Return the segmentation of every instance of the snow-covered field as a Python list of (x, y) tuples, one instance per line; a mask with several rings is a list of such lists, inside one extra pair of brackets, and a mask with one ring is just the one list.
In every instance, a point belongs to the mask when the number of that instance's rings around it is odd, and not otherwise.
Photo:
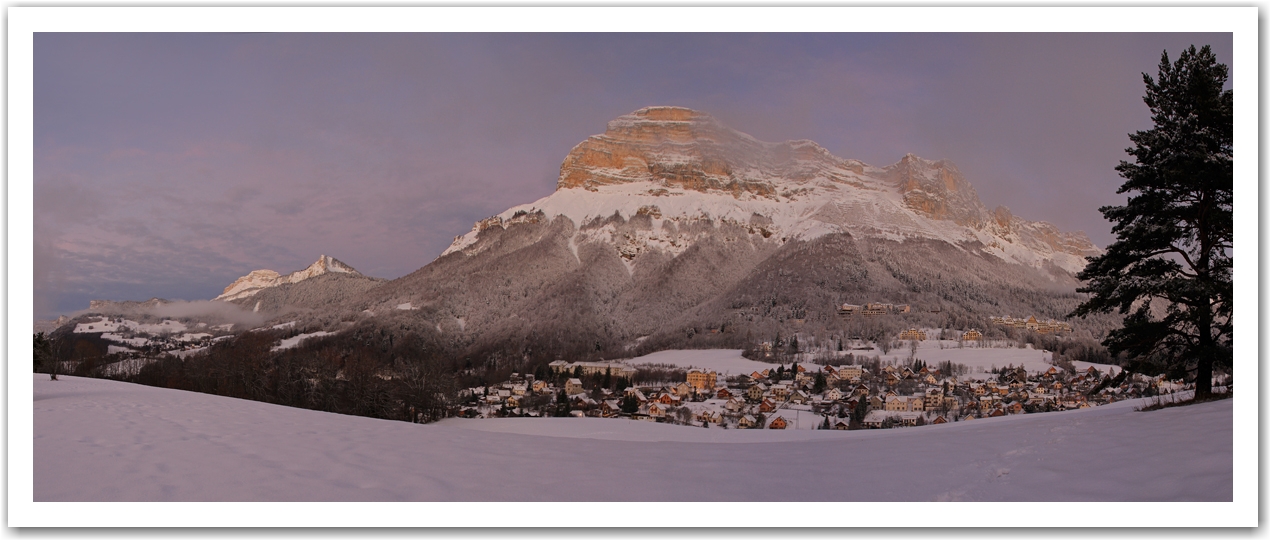
[(753, 361), (742, 357), (742, 350), (724, 349), (705, 349), (701, 350), (672, 350), (662, 351), (624, 361), (631, 365), (648, 364), (665, 364), (686, 368), (693, 367), (712, 370), (725, 375), (747, 375), (755, 371), (760, 371), (764, 369), (775, 369), (779, 364)]
[(850, 432), (721, 430), (606, 419), (541, 419), (451, 420), (427, 426), (331, 414), (195, 393), (71, 377), (56, 382), (34, 376), (34, 501), (1001, 501), (1230, 501), (1233, 495), (1232, 400), (1146, 413), (1133, 411), (1134, 402), (1067, 412), (1016, 416), (905, 429)]

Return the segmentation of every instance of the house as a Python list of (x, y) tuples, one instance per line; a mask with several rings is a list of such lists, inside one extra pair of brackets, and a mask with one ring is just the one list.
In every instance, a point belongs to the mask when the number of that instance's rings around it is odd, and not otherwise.
[(746, 397), (751, 400), (756, 401), (761, 400), (766, 390), (766, 386), (761, 383), (749, 387), (746, 391)]
[(531, 386), (533, 392), (537, 393), (541, 393), (545, 391), (548, 387), (547, 382), (542, 380), (538, 380), (533, 382)]
[(758, 424), (756, 418), (750, 415), (744, 415), (739, 419), (738, 423), (738, 427), (742, 429), (749, 429), (754, 427)]
[(764, 413), (773, 411), (777, 407), (768, 399), (763, 399), (759, 406), (759, 411)]
[(601, 403), (600, 409), (601, 416), (608, 418), (614, 417), (620, 415), (620, 403), (616, 400), (606, 400)]
[(931, 388), (926, 391), (924, 399), (924, 408), (930, 410), (939, 408), (943, 402), (943, 396), (942, 389), (938, 388)]
[(977, 341), (982, 339), (982, 334), (976, 329), (972, 329), (960, 335), (963, 341)]
[(862, 377), (863, 369), (861, 365), (846, 365), (838, 367), (837, 371), (839, 378), (850, 380), (850, 379)]
[(878, 410), (883, 410), (885, 407), (885, 402), (882, 397), (878, 396), (873, 396), (868, 399), (869, 408), (871, 411)]
[(874, 429), (882, 427), (883, 423), (889, 416), (887, 412), (880, 410), (870, 410), (865, 416), (861, 423), (867, 428), (872, 428)]
[(566, 381), (565, 388), (566, 395), (572, 395), (584, 393), (584, 390), (580, 379), (575, 378), (571, 378)]
[(790, 398), (790, 402), (798, 404), (804, 404), (810, 401), (810, 396), (801, 390), (796, 390), (791, 394)]
[(768, 429), (784, 429), (787, 427), (787, 423), (783, 417), (778, 416), (771, 420), (768, 425)]
[(772, 394), (777, 398), (782, 399), (788, 398), (792, 392), (791, 386), (787, 383), (781, 383), (773, 386), (771, 389)]
[(672, 389), (673, 393), (680, 398), (685, 398), (691, 395), (695, 387), (688, 384), (687, 382), (676, 384)]
[(832, 388), (824, 393), (824, 399), (827, 401), (836, 401), (842, 398), (842, 393), (836, 388)]
[(763, 378), (767, 378), (765, 374), (758, 371), (755, 371), (750, 374), (750, 378), (754, 380), (762, 379)]
[(724, 387), (719, 389), (716, 393), (716, 398), (721, 399), (729, 399), (733, 397), (732, 392), (728, 388)]
[(648, 408), (648, 415), (655, 418), (664, 418), (666, 414), (666, 410), (662, 404), (655, 402), (650, 404)]
[(923, 341), (927, 339), (927, 334), (923, 331), (912, 328), (899, 332), (898, 339), (904, 341), (914, 340), (917, 341)]
[(505, 403), (507, 407), (512, 408), (516, 408), (520, 406), (521, 396), (512, 395), (507, 397)]
[(700, 392), (705, 392), (712, 389), (716, 386), (717, 374), (715, 371), (706, 371), (694, 368), (688, 371), (686, 377), (686, 384)]
[(632, 387), (627, 387), (624, 392), (624, 396), (634, 396), (638, 401), (641, 404), (647, 403), (649, 400), (642, 391), (636, 388)]
[(742, 401), (736, 398), (730, 398), (724, 405), (725, 409), (730, 411), (735, 412), (739, 411), (743, 409), (745, 405)]
[(931, 423), (932, 425), (939, 424), (947, 423), (948, 422), (946, 418), (942, 415), (938, 415)]
[(669, 392), (662, 392), (654, 401), (657, 403), (664, 405), (677, 405), (681, 403), (681, 400), (674, 395), (673, 393)]
[(703, 410), (694, 415), (694, 419), (702, 424), (709, 423), (720, 424), (722, 421), (722, 416), (717, 411)]

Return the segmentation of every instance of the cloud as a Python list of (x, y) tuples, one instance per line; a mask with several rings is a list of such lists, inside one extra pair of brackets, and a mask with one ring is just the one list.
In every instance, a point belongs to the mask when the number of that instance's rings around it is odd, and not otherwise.
[(138, 316), (147, 315), (158, 318), (191, 318), (214, 324), (231, 323), (253, 327), (259, 326), (266, 320), (265, 316), (234, 304), (215, 300), (199, 301), (181, 301), (177, 300), (151, 305), (135, 303), (113, 303), (96, 309), (75, 311), (74, 316), (90, 313), (97, 313), (114, 316)]

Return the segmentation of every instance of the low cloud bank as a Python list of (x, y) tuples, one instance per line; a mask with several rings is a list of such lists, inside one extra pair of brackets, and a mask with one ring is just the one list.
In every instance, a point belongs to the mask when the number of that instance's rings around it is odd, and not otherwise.
[(73, 314), (78, 315), (93, 313), (99, 313), (104, 315), (135, 316), (147, 315), (158, 318), (191, 318), (210, 323), (231, 323), (253, 327), (258, 326), (264, 322), (266, 318), (264, 314), (254, 312), (235, 304), (212, 300), (189, 301), (153, 299), (145, 302), (103, 302), (89, 309)]

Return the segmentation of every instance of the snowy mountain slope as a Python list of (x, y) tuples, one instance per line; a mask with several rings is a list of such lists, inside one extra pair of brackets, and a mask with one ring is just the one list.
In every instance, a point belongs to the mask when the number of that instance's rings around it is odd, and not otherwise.
[[(570, 239), (571, 247), (596, 240), (615, 246), (629, 266), (639, 264), (641, 254), (656, 251), (675, 257), (709, 231), (684, 232), (684, 225), (702, 222), (739, 224), (753, 234), (782, 243), (791, 239), (811, 240), (826, 234), (845, 232), (858, 236), (902, 240), (908, 238), (933, 239), (978, 250), (1011, 262), (1040, 269), (1046, 262), (1074, 274), (1084, 267), (1084, 257), (1100, 252), (1083, 233), (1064, 233), (1047, 223), (1026, 221), (1001, 208), (989, 213), (969, 183), (948, 161), (928, 161), (910, 154), (891, 166), (880, 168), (834, 156), (811, 141), (765, 143), (726, 127), (704, 113), (676, 107), (649, 107), (611, 121), (606, 132), (578, 144), (563, 161), (556, 192), (533, 203), (517, 206), (477, 223), (469, 233), (458, 237), (445, 253), (479, 254), (478, 235), (491, 227), (506, 227), (511, 223), (567, 217), (578, 230)], [(616, 214), (628, 219), (646, 215), (651, 223), (638, 235), (621, 234), (614, 226), (586, 227)]]
[[(1069, 412), (1017, 416), (906, 429), (856, 432), (783, 432), (702, 429), (604, 419), (536, 419), (451, 421), (422, 425), (330, 414), (216, 396), (73, 377), (54, 382), (34, 375), (34, 501), (911, 501), (1229, 501), (1233, 498), (1232, 400), (1146, 413), (1134, 412), (1132, 402)], [(1032, 516), (1034, 525), (1074, 525), (1068, 512)], [(881, 524), (860, 515), (844, 517), (840, 525)], [(1168, 518), (1155, 517), (1154, 525), (1168, 524)]]
[(224, 289), (223, 293), (214, 299), (226, 301), (241, 299), (255, 295), (265, 289), (282, 285), (296, 283), (321, 275), (330, 273), (362, 276), (359, 272), (346, 264), (331, 257), (321, 255), (319, 259), (306, 268), (283, 276), (272, 270), (265, 269), (255, 270), (236, 280)]

